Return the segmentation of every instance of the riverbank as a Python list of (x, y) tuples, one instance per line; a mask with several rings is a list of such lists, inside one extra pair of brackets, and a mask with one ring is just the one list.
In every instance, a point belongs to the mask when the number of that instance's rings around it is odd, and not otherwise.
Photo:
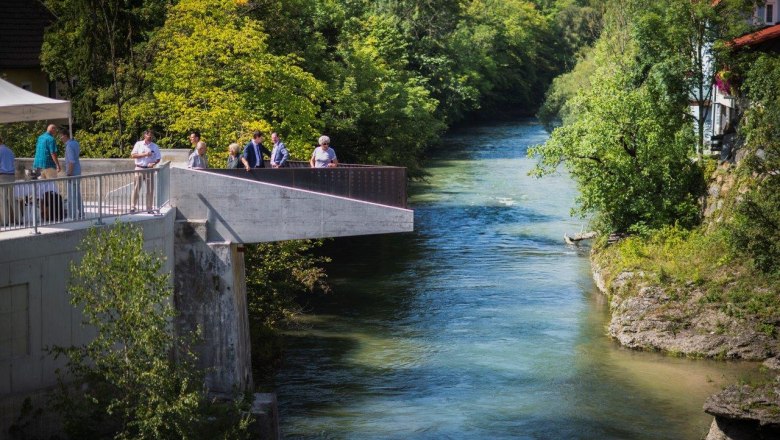
[(608, 298), (610, 311), (608, 334), (625, 347), (642, 350), (662, 351), (674, 356), (721, 359), (741, 359), (751, 361), (763, 361), (764, 377), (749, 384), (741, 383), (732, 385), (711, 396), (704, 402), (703, 410), (714, 417), (706, 440), (720, 440), (750, 438), (778, 438), (780, 430), (780, 346), (776, 332), (766, 332), (757, 313), (736, 319), (727, 312), (728, 308), (708, 301), (707, 288), (692, 282), (681, 285), (670, 285), (659, 282), (657, 273), (642, 270), (621, 271), (614, 276), (603, 264), (603, 252), (592, 255), (593, 278), (599, 289)]
[(780, 431), (780, 340), (777, 335), (780, 322), (780, 295), (775, 277), (761, 273), (729, 251), (724, 230), (732, 209), (753, 182), (754, 176), (747, 175), (727, 164), (713, 172), (704, 206), (705, 222), (701, 229), (694, 231), (669, 228), (650, 237), (631, 237), (611, 245), (598, 243), (591, 255), (593, 278), (599, 289), (608, 298), (610, 311), (608, 334), (626, 348), (650, 351), (661, 351), (674, 356), (728, 360), (764, 361), (764, 377), (754, 383), (733, 385), (707, 399), (703, 410), (715, 417), (708, 439), (746, 438), (769, 438)]
[(597, 254), (592, 259), (594, 280), (600, 289), (609, 299), (611, 318), (608, 328), (609, 335), (625, 347), (643, 350), (659, 350), (674, 355), (698, 358), (733, 359), (760, 361), (776, 356), (780, 353), (780, 343), (773, 331), (766, 331), (761, 322), (754, 316), (745, 316), (740, 319), (729, 314), (727, 307), (709, 301), (707, 288), (692, 281), (682, 285), (665, 285), (658, 282), (659, 274), (648, 270), (621, 271), (613, 275), (603, 262), (603, 258)]

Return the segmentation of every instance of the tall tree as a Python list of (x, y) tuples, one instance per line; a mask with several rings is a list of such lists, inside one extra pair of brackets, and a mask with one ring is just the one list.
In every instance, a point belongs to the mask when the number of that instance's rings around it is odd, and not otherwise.
[[(606, 232), (643, 232), (677, 222), (685, 226), (693, 226), (698, 220), (697, 198), (703, 190), (702, 170), (689, 157), (694, 138), (686, 110), (687, 101), (672, 98), (687, 94), (687, 86), (681, 81), (670, 81), (668, 76), (647, 71), (642, 59), (642, 40), (638, 40), (626, 25), (642, 13), (635, 8), (643, 7), (634, 3), (633, 8), (618, 8), (609, 12), (606, 30), (595, 47), (593, 63), (597, 66), (590, 80), (590, 87), (579, 91), (570, 101), (570, 117), (564, 125), (554, 130), (546, 144), (531, 151), (540, 155), (539, 174), (548, 173), (563, 162), (578, 182), (581, 194), (577, 201), (580, 214), (596, 214), (596, 227)], [(648, 68), (652, 71), (658, 66), (653, 65)]]
[(317, 116), (324, 91), (323, 84), (301, 68), (297, 57), (270, 55), (266, 42), (268, 37), (258, 21), (247, 15), (247, 7), (232, 0), (182, 0), (170, 9), (167, 21), (154, 38), (157, 53), (150, 76), (152, 95), (150, 100), (137, 103), (141, 118), (159, 129), (161, 146), (175, 146), (183, 140), (188, 130), (198, 127), (211, 145), (224, 147), (240, 138), (248, 139), (251, 131), (257, 129), (279, 131), (285, 135), (290, 153), (299, 158), (308, 158), (309, 146), (319, 133), (320, 124)]
[(148, 65), (151, 54), (146, 51), (146, 44), (154, 30), (160, 26), (165, 18), (165, 11), (171, 0), (41, 0), (55, 18), (52, 24), (47, 30), (41, 55), (43, 67), (51, 79), (64, 86), (63, 94), (74, 102), (75, 120), (78, 126), (92, 127), (100, 122), (93, 115), (101, 107), (112, 107), (115, 114), (111, 127), (103, 127), (115, 131), (114, 142), (119, 142), (124, 136), (126, 131), (124, 106), (129, 97), (139, 93), (145, 88), (143, 71)]
[(347, 147), (339, 153), (347, 159), (377, 163), (408, 166), (413, 174), (419, 170), (419, 158), (424, 150), (438, 135), (444, 126), (435, 116), (437, 101), (431, 97), (425, 86), (425, 80), (418, 74), (408, 69), (406, 42), (398, 30), (398, 19), (388, 15), (370, 15), (360, 19), (354, 18), (347, 21), (337, 52), (339, 61), (331, 62), (330, 67), (336, 75), (331, 84), (331, 104), (323, 115), (327, 128), (333, 133), (334, 144)]

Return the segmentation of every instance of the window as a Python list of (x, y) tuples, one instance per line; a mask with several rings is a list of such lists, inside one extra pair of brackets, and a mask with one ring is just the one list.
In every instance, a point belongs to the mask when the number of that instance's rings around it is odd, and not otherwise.
[(774, 23), (774, 4), (772, 3), (768, 3), (766, 4), (765, 15), (765, 23), (770, 24)]
[(32, 91), (32, 86), (31, 82), (22, 82), (20, 86), (23, 89), (28, 91)]

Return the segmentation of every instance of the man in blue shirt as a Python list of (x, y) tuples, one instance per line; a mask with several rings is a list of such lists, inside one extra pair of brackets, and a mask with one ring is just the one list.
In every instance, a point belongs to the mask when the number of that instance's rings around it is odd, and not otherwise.
[(273, 147), (271, 155), (271, 164), (272, 168), (277, 168), (286, 167), (289, 156), (289, 153), (285, 145), (281, 140), (278, 133), (274, 132), (270, 135), (273, 143)]
[(57, 147), (54, 135), (57, 131), (55, 124), (50, 124), (44, 133), (38, 137), (36, 145), (36, 150), (33, 164), (33, 168), (41, 171), (41, 177), (45, 179), (52, 179), (56, 177), (61, 168), (57, 156)]
[[(0, 183), (12, 183), (15, 179), (15, 156), (11, 149), (4, 144), (1, 136), (0, 138)], [(3, 226), (7, 225), (13, 221), (13, 186), (9, 185), (0, 187), (0, 221)]]
[(71, 178), (68, 182), (68, 213), (72, 219), (80, 219), (84, 217), (83, 206), (81, 194), (81, 179), (74, 177), (81, 175), (80, 160), (79, 161), (80, 149), (80, 144), (70, 136), (69, 130), (63, 129), (60, 134), (61, 139), (65, 147), (66, 175)]

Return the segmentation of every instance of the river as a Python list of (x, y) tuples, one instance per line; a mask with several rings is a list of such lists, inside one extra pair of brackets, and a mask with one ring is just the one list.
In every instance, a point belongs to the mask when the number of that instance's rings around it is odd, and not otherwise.
[(622, 349), (606, 336), (607, 306), (591, 280), (587, 249), (568, 247), (562, 241), (563, 232), (580, 232), (583, 222), (568, 215), (577, 191), (565, 173), (537, 180), (526, 175), (534, 161), (525, 156), (528, 147), (545, 141), (547, 133), (532, 119), (517, 122), (482, 126), (447, 135), (444, 148), (428, 162), (429, 180), (412, 186), (410, 204), (415, 211), (415, 233), (334, 240), (328, 250), (334, 260), (328, 269), (333, 293), (310, 297), (297, 328), (286, 333), (285, 363), (275, 380), (285, 438), (415, 439), (699, 439), (705, 434), (712, 419), (701, 411), (702, 402), (725, 383), (740, 380), (753, 368), (743, 364), (674, 358)]

